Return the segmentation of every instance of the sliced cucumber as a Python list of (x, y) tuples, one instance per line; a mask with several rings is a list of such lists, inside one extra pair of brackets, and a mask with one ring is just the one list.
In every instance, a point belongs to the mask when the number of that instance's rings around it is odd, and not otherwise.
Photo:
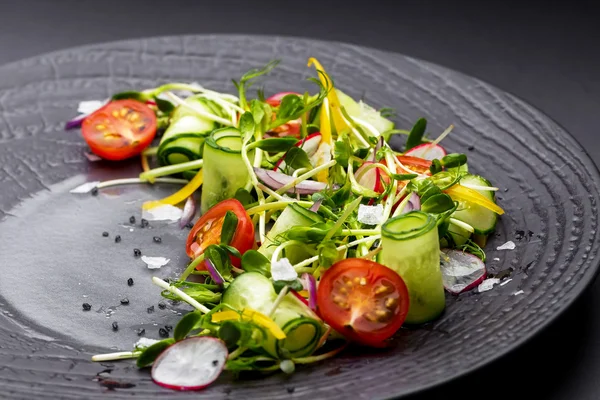
[[(222, 128), (212, 132), (204, 144), (204, 163), (203, 168), (204, 182), (202, 187), (201, 200), (201, 212), (205, 212), (220, 201), (234, 197), (237, 190), (244, 187), (249, 179), (248, 171), (243, 161), (241, 154), (242, 140), (240, 132), (234, 128)], [(252, 152), (248, 155), (252, 159)]]
[(338, 89), (335, 89), (341, 105), (351, 117), (358, 118), (370, 124), (381, 134), (394, 128), (394, 122), (391, 121), (381, 116), (380, 112), (365, 103), (361, 101), (357, 102), (349, 96)]
[[(497, 220), (497, 214), (490, 210), (479, 205), (464, 201), (459, 203), (457, 211), (452, 214), (452, 217), (471, 225), (474, 229), (476, 234), (482, 235), (486, 235), (494, 231)], [(470, 184), (480, 186), (491, 186), (490, 182), (484, 178), (478, 175), (466, 174), (461, 180), (460, 184)], [(490, 191), (476, 190), (490, 200), (495, 202), (495, 196), (493, 191)]]
[[(210, 132), (219, 126), (218, 124), (213, 121), (208, 120), (201, 117), (188, 107), (184, 106), (179, 106), (174, 112), (169, 126), (166, 130), (161, 139), (157, 153), (158, 160), (161, 165), (171, 165), (190, 161), (202, 158), (203, 146), (205, 138)], [(212, 102), (205, 99), (189, 98), (184, 101), (193, 107), (205, 110), (206, 112), (215, 113)]]
[[(306, 308), (297, 303), (292, 294), (287, 294), (281, 302), (272, 317), (274, 321), (286, 334), (286, 339), (278, 340), (269, 335), (264, 347), (265, 351), (275, 357), (281, 356), (281, 350), (286, 349), (294, 357), (302, 357), (313, 353), (324, 330), (322, 322), (313, 318)], [(223, 295), (222, 302), (240, 311), (246, 308), (252, 309), (267, 315), (271, 310), (277, 296), (269, 279), (257, 272), (247, 272), (237, 277), (227, 289)]]
[[(290, 204), (285, 208), (276, 221), (258, 250), (262, 254), (270, 260), (274, 251), (281, 239), (280, 235), (293, 226), (302, 226), (307, 227), (319, 222), (325, 222), (319, 214), (303, 208), (296, 204)], [(310, 251), (315, 246), (291, 246), (286, 249), (285, 255), (293, 265), (311, 256)]]

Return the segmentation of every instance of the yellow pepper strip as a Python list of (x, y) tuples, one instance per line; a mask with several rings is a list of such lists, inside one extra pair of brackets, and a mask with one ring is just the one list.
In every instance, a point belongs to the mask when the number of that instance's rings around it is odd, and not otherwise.
[[(252, 321), (268, 330), (277, 339), (285, 339), (286, 335), (276, 323), (269, 317), (257, 311), (250, 309), (245, 309), (242, 314), (242, 316)], [(223, 311), (212, 314), (211, 322), (216, 323), (228, 320), (240, 320), (240, 315), (237, 311), (228, 310), (227, 311)]]
[(449, 195), (455, 200), (459, 200), (466, 201), (476, 204), (495, 212), (500, 215), (504, 214), (504, 210), (496, 204), (481, 194), (477, 191), (461, 185), (457, 184), (449, 188), (444, 191)]
[[(343, 132), (341, 131), (352, 129), (346, 122), (341, 111), (341, 105), (337, 95), (336, 91), (332, 88), (328, 94), (327, 97), (331, 111), (331, 115), (337, 132)], [(308, 66), (310, 67), (314, 64), (316, 69), (322, 73), (318, 74), (322, 84), (326, 87), (332, 87), (332, 83), (330, 78), (326, 73), (319, 61), (311, 57), (308, 61)]]
[(142, 206), (142, 208), (147, 210), (159, 206), (167, 204), (172, 205), (176, 205), (186, 200), (190, 196), (202, 185), (203, 181), (203, 171), (201, 168), (196, 175), (185, 186), (175, 193), (163, 199), (145, 202)]
[(305, 298), (308, 298), (309, 296), (309, 292), (306, 290), (302, 290), (298, 292), (299, 295)]

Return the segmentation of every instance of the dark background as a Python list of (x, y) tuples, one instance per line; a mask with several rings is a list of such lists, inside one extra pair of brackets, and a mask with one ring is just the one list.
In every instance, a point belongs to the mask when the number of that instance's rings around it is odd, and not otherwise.
[[(511, 0), (497, 1), (355, 1), (262, 1), (258, 0), (230, 1), (74, 0), (0, 0), (0, 64), (67, 47), (130, 38), (179, 34), (208, 33), (245, 33), (299, 36), (348, 42), (398, 52), (440, 64), (479, 78), (526, 100), (551, 116), (576, 137), (596, 162), (600, 166), (600, 146), (597, 139), (600, 123), (600, 8), (597, 1), (516, 2)], [(596, 282), (571, 308), (546, 330), (516, 351), (489, 366), (450, 384), (444, 385), (419, 395), (415, 399), (467, 397), (495, 398), (576, 399), (600, 399), (600, 311), (600, 282)]]

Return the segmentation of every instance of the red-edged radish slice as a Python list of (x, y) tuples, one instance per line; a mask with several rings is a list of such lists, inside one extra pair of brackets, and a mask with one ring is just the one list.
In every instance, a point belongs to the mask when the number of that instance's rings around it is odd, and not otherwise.
[(440, 159), (447, 155), (447, 153), (444, 148), (439, 145), (433, 145), (426, 143), (415, 147), (406, 152), (404, 155), (422, 158), (427, 160)]
[[(253, 168), (258, 178), (266, 185), (272, 189), (277, 190), (295, 180), (296, 178), (279, 172), (258, 168)], [(308, 180), (301, 182), (286, 191), (289, 193), (297, 193), (302, 195), (307, 194), (312, 194), (327, 188), (327, 183)]]
[(189, 390), (199, 390), (205, 388), (217, 379), (224, 368), (228, 353), (227, 347), (221, 340), (211, 337), (193, 337), (182, 340), (166, 348), (154, 362), (151, 372), (151, 376), (154, 382), (161, 386), (171, 389), (184, 391)]
[(356, 170), (355, 175), (357, 182), (361, 185), (378, 193), (383, 193), (384, 189), (383, 183), (381, 181), (381, 172), (379, 168), (372, 168), (369, 170), (365, 171), (369, 165), (374, 163), (370, 161), (366, 161)]
[[(414, 192), (411, 192), (409, 195), (410, 197), (408, 201), (402, 210), (401, 210), (400, 214), (404, 214), (409, 212), (412, 211), (420, 210), (421, 208), (421, 204), (419, 196)], [(401, 203), (397, 203), (398, 205)]]
[(293, 94), (294, 95), (300, 96), (302, 94), (295, 92), (280, 92), (271, 96), (265, 100), (265, 102), (274, 107), (276, 107), (280, 105), (282, 99), (287, 95)]
[[(313, 166), (315, 165), (312, 159), (317, 152), (320, 146), (321, 140), (321, 135), (318, 131), (314, 133), (309, 135), (303, 140), (299, 140), (295, 146), (303, 149), (306, 153), (309, 158), (313, 162)], [(284, 170), (286, 166), (285, 161), (285, 154), (275, 165), (274, 171), (280, 170)]]
[(458, 294), (476, 287), (485, 279), (486, 273), (486, 269), (485, 265), (481, 259), (471, 254), (462, 251), (449, 249), (441, 249), (441, 260), (440, 264), (441, 268), (443, 283), (446, 290), (453, 294)]

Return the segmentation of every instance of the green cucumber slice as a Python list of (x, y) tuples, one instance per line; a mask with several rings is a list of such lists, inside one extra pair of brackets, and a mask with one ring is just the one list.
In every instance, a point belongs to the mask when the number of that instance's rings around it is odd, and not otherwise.
[(365, 103), (361, 101), (357, 102), (349, 96), (336, 88), (336, 93), (341, 104), (349, 115), (353, 117), (358, 118), (372, 125), (381, 134), (394, 128), (394, 122), (381, 116), (380, 112)]
[[(473, 226), (476, 234), (482, 235), (486, 235), (494, 231), (498, 217), (496, 213), (479, 205), (466, 202), (460, 202), (456, 211), (452, 215), (452, 217)], [(460, 182), (462, 184), (468, 184), (480, 186), (492, 186), (488, 180), (478, 175), (466, 174), (468, 175), (463, 176)], [(495, 195), (493, 191), (476, 190), (481, 194), (495, 203)]]

